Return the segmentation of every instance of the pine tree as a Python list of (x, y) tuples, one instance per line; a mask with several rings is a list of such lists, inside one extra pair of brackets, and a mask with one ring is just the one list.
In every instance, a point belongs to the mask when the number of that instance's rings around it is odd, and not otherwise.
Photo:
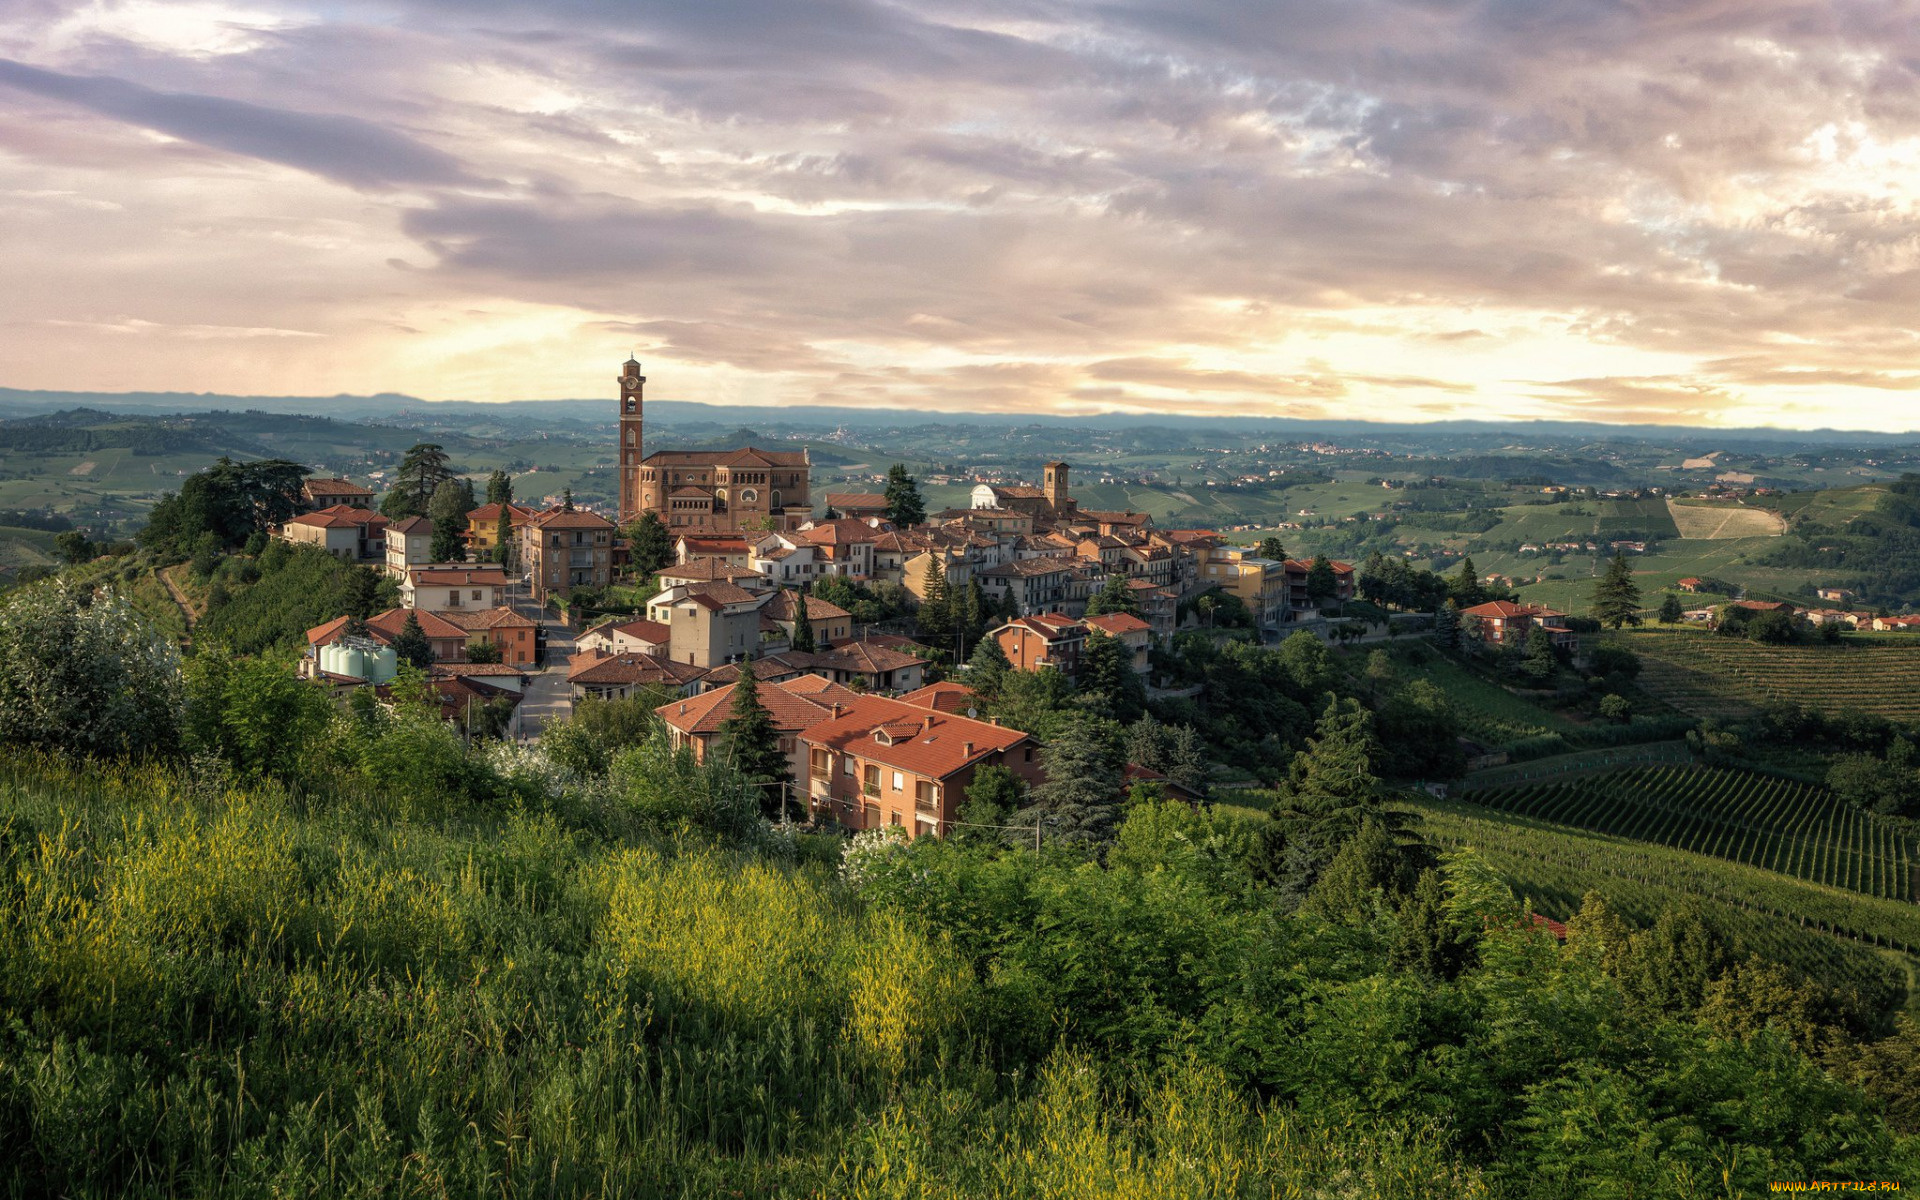
[(1317, 602), (1332, 598), (1336, 595), (1338, 590), (1337, 579), (1329, 559), (1324, 555), (1318, 555), (1312, 560), (1306, 579), (1306, 588), (1308, 597)]
[(1082, 661), (1082, 685), (1085, 690), (1102, 694), (1107, 698), (1109, 715), (1124, 724), (1138, 720), (1146, 710), (1145, 684), (1133, 669), (1133, 653), (1121, 640), (1096, 630), (1087, 640)]
[(402, 498), (397, 502), (405, 511), (387, 512), (387, 504), (383, 502), (382, 512), (390, 517), (397, 518), (413, 515), (427, 515), (432, 499), (441, 483), (451, 476), (449, 457), (441, 445), (418, 442), (408, 450), (396, 472), (395, 485), (389, 499), (396, 493)]
[(630, 561), (636, 574), (643, 577), (650, 576), (673, 560), (673, 540), (670, 532), (655, 511), (645, 511), (626, 531), (630, 549)]
[(1380, 822), (1369, 816), (1362, 820), (1358, 829), (1341, 847), (1308, 894), (1302, 909), (1331, 921), (1360, 927), (1372, 921), (1377, 904), (1392, 904), (1407, 893), (1414, 882), (1406, 857), (1395, 839)]
[(1609, 561), (1606, 571), (1594, 584), (1590, 605), (1590, 615), (1608, 627), (1618, 629), (1624, 625), (1639, 624), (1640, 591), (1634, 581), (1631, 565), (1623, 554), (1615, 554)]
[(1259, 557), (1277, 562), (1284, 562), (1286, 558), (1286, 551), (1283, 543), (1278, 536), (1267, 536), (1260, 541), (1257, 550)]
[(1460, 624), (1459, 609), (1457, 603), (1451, 596), (1435, 612), (1434, 642), (1443, 648), (1452, 649), (1460, 643)]
[(1460, 609), (1470, 608), (1486, 601), (1486, 591), (1473, 560), (1470, 555), (1462, 559), (1455, 574), (1449, 582), (1449, 594)]
[(1684, 619), (1684, 610), (1682, 602), (1679, 596), (1672, 592), (1667, 592), (1663, 598), (1659, 612), (1659, 621), (1663, 624), (1675, 624)]
[(456, 562), (465, 560), (466, 513), (474, 507), (471, 483), (463, 479), (447, 478), (440, 483), (433, 495), (428, 514), (433, 522), (431, 555), (436, 562)]
[(945, 570), (938, 551), (929, 554), (924, 576), (923, 591), (917, 613), (918, 628), (923, 635), (934, 638), (950, 633), (953, 623)]
[(1116, 725), (1081, 712), (1070, 715), (1045, 749), (1046, 781), (1032, 791), (1032, 803), (1013, 822), (1030, 826), (1038, 820), (1043, 839), (1073, 842), (1103, 842), (1110, 839), (1121, 814), (1120, 798), (1124, 764)]
[(422, 670), (431, 667), (434, 658), (431, 643), (424, 633), (416, 611), (410, 610), (400, 633), (393, 639), (391, 646), (400, 662)]
[(986, 617), (986, 601), (978, 581), (970, 579), (961, 606), (962, 632), (962, 645), (956, 648), (956, 660), (964, 653), (969, 652), (973, 644), (983, 631)]
[(513, 500), (513, 488), (511, 476), (503, 470), (494, 470), (489, 476), (486, 492), (486, 503), (504, 505), (511, 504)]
[(1525, 674), (1534, 680), (1543, 683), (1551, 678), (1558, 668), (1559, 662), (1551, 637), (1543, 628), (1536, 624), (1530, 627), (1524, 643), (1524, 651), (1521, 668)]
[(1117, 573), (1109, 574), (1100, 591), (1090, 598), (1086, 611), (1087, 616), (1096, 616), (1120, 613), (1136, 616), (1140, 616), (1140, 605), (1128, 583), (1126, 576)]
[(749, 779), (763, 785), (778, 784), (782, 786), (762, 786), (763, 810), (769, 815), (779, 815), (785, 786), (792, 780), (789, 764), (779, 745), (779, 732), (758, 694), (756, 678), (750, 660), (740, 663), (739, 679), (734, 685), (729, 712), (717, 731), (716, 744), (722, 758)]
[(574, 504), (570, 486), (563, 488), (562, 510), (569, 512), (574, 511)]
[[(1370, 818), (1398, 837), (1406, 823), (1406, 814), (1386, 810), (1381, 802), (1383, 789), (1373, 765), (1377, 753), (1372, 714), (1355, 699), (1330, 699), (1305, 747), (1295, 754), (1281, 798), (1270, 811), (1269, 828), (1264, 832), (1260, 869), (1285, 894), (1303, 898), (1349, 838)], [(1425, 849), (1408, 848), (1411, 865), (1417, 865)]]
[(1011, 663), (995, 637), (983, 636), (976, 644), (969, 660), (965, 682), (983, 701), (991, 701), (997, 696), (1008, 672), (1012, 670)]
[(894, 464), (889, 470), (885, 491), (886, 503), (886, 519), (901, 529), (925, 523), (926, 518), (924, 502), (915, 479), (906, 472), (905, 464)]
[(808, 612), (808, 594), (803, 590), (796, 592), (794, 606), (794, 629), (791, 641), (791, 650), (803, 653), (813, 653), (816, 648), (815, 636)]
[(1451, 980), (1470, 963), (1473, 953), (1471, 940), (1455, 926), (1448, 912), (1444, 880), (1439, 870), (1430, 868), (1420, 872), (1411, 895), (1399, 911), (1396, 933), (1390, 952), (1392, 964), (1428, 980)]

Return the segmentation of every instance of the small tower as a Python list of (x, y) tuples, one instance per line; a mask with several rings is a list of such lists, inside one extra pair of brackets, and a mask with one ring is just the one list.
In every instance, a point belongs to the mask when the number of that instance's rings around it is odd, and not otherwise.
[(1058, 514), (1069, 512), (1073, 503), (1069, 495), (1069, 465), (1063, 461), (1053, 461), (1044, 464), (1044, 480), (1043, 491), (1046, 504)]
[(630, 356), (617, 379), (620, 391), (618, 432), (619, 446), (619, 524), (624, 525), (638, 518), (641, 512), (641, 495), (640, 476), (643, 457), (643, 387), (646, 381), (639, 362)]

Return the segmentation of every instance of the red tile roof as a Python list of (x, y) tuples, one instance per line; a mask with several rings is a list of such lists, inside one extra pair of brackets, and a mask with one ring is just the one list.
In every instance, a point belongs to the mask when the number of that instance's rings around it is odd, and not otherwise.
[[(489, 503), (467, 512), (466, 517), (471, 522), (490, 527), (497, 525), (501, 507), (500, 503)], [(530, 507), (514, 504), (508, 504), (510, 525), (519, 525), (524, 523), (534, 515), (535, 510)]]
[(664, 645), (670, 641), (670, 628), (665, 624), (645, 619), (630, 619), (632, 620), (606, 622), (583, 633), (582, 638), (592, 634), (606, 634), (619, 633), (646, 643)]
[(887, 506), (887, 498), (884, 494), (864, 493), (850, 493), (828, 492), (823, 498), (826, 506), (837, 510), (858, 509), (871, 509), (884, 510)]
[(440, 586), (450, 585), (469, 586), (507, 586), (509, 581), (502, 568), (498, 566), (478, 567), (460, 567), (439, 565), (412, 568), (408, 576), (415, 585)]
[(290, 518), (286, 523), (311, 527), (328, 528), (366, 527), (370, 533), (385, 529), (389, 522), (387, 518), (371, 510), (355, 508), (342, 503)]
[(837, 545), (877, 542), (881, 532), (863, 521), (847, 518), (832, 521), (818, 522), (808, 529), (798, 531), (792, 536), (816, 545)]
[[(943, 779), (994, 753), (1010, 750), (1028, 741), (1028, 736), (1020, 731), (875, 696), (864, 696), (840, 705), (840, 715), (800, 733), (802, 742), (851, 754), (929, 778)], [(886, 741), (875, 736), (876, 731), (886, 731)]]
[(549, 509), (530, 518), (530, 523), (544, 529), (614, 529), (614, 523), (592, 512), (578, 508), (569, 510), (562, 506)]
[[(786, 682), (765, 682), (757, 685), (759, 699), (770, 715), (776, 728), (783, 732), (798, 733), (832, 718), (831, 702), (838, 698), (844, 703), (858, 694), (829, 683), (838, 693), (815, 692), (811, 697), (792, 690)], [(729, 716), (736, 684), (728, 684), (687, 699), (672, 702), (655, 710), (668, 724), (686, 734), (714, 734)]]
[(615, 685), (660, 684), (679, 686), (698, 680), (704, 673), (703, 668), (646, 655), (628, 653), (615, 655), (602, 651), (589, 651), (571, 656), (567, 676), (569, 684)]
[(903, 703), (958, 715), (967, 715), (968, 711), (977, 707), (977, 701), (973, 690), (964, 684), (948, 681), (940, 681), (905, 694), (897, 698)]
[(1151, 632), (1151, 627), (1149, 623), (1133, 615), (1124, 613), (1115, 613), (1084, 618), (1084, 624), (1091, 628), (1098, 629), (1109, 635), (1118, 636), (1128, 633)]
[(454, 610), (439, 614), (448, 621), (466, 630), (489, 629), (505, 627), (534, 627), (537, 623), (510, 608), (502, 606), (479, 610)]
[[(429, 640), (467, 639), (466, 630), (427, 610), (394, 608), (368, 619), (366, 623), (369, 636), (377, 642), (390, 643), (403, 629), (410, 610), (417, 618), (424, 634)], [(330, 644), (343, 634), (350, 617), (343, 616), (307, 630), (307, 639), (310, 645)]]
[(1566, 614), (1536, 604), (1524, 604), (1507, 601), (1491, 601), (1462, 610), (1462, 615), (1507, 619), (1519, 617), (1546, 618), (1563, 618)]
[(430, 534), (433, 529), (433, 522), (426, 517), (415, 515), (389, 524), (389, 532), (408, 535), (419, 534)]
[[(797, 593), (787, 589), (782, 589), (774, 593), (762, 610), (763, 614), (776, 621), (786, 622), (795, 620), (797, 612)], [(850, 613), (839, 606), (820, 598), (809, 595), (807, 599), (807, 611), (810, 623), (850, 617)]]
[(329, 478), (309, 477), (303, 483), (303, 488), (309, 496), (332, 495), (344, 495), (360, 497), (370, 497), (374, 494), (372, 489), (355, 484), (343, 478)]

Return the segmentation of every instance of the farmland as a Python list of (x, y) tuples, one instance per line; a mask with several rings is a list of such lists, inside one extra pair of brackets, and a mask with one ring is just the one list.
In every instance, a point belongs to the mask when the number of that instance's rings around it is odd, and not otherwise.
[(1785, 521), (1773, 512), (1729, 502), (1691, 502), (1674, 500), (1668, 502), (1672, 520), (1682, 539), (1717, 540), (1731, 538), (1776, 536), (1784, 531)]
[(1751, 772), (1692, 766), (1641, 767), (1562, 782), (1474, 791), (1474, 803), (1538, 819), (1657, 844), (1766, 869), (1818, 884), (1896, 900), (1912, 900), (1913, 845), (1907, 836), (1891, 824), (1844, 805), (1823, 787)]
[(1433, 683), (1445, 693), (1459, 719), (1462, 734), (1491, 750), (1507, 751), (1518, 757), (1535, 757), (1583, 748), (1677, 737), (1678, 733), (1663, 715), (1649, 713), (1627, 726), (1584, 721), (1538, 704), (1482, 676), (1457, 660), (1439, 655), (1411, 652), (1400, 655), (1395, 666), (1404, 679), (1423, 678)]
[(1835, 645), (1773, 646), (1691, 630), (1644, 629), (1612, 636), (1640, 656), (1644, 665), (1641, 687), (1672, 706), (1696, 716), (1738, 715), (1766, 702), (1789, 701), (1831, 712), (1852, 709), (1902, 720), (1920, 719), (1920, 639), (1878, 639), (1850, 636)]

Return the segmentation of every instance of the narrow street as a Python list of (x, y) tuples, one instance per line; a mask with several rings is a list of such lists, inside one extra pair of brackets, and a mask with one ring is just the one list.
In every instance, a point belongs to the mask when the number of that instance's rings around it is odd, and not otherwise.
[(576, 648), (572, 632), (550, 612), (523, 596), (514, 600), (515, 610), (544, 625), (547, 636), (544, 668), (532, 677), (521, 710), (522, 732), (529, 738), (538, 737), (543, 726), (550, 720), (565, 720), (571, 713), (571, 701), (566, 681), (568, 660)]

